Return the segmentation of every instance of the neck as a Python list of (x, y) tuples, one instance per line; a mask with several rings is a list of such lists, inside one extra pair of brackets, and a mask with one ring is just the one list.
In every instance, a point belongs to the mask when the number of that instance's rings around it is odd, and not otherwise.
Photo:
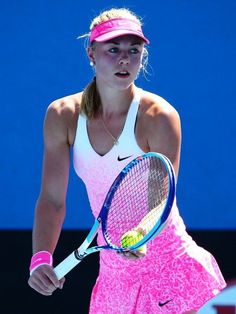
[(130, 85), (127, 89), (121, 90), (116, 90), (112, 88), (104, 88), (104, 85), (100, 86), (99, 81), (97, 82), (97, 86), (99, 93), (100, 97), (102, 106), (101, 111), (100, 111), (104, 117), (106, 117), (119, 114), (120, 113), (125, 112), (127, 111), (134, 96), (135, 92), (135, 86), (134, 84)]

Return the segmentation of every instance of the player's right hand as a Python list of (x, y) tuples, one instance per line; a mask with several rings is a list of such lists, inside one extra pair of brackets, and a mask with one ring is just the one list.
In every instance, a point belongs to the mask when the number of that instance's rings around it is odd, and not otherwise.
[(65, 281), (65, 278), (63, 278), (59, 281), (54, 271), (52, 266), (48, 265), (41, 265), (33, 271), (28, 281), (29, 286), (39, 293), (46, 296), (50, 296), (57, 288), (62, 289)]

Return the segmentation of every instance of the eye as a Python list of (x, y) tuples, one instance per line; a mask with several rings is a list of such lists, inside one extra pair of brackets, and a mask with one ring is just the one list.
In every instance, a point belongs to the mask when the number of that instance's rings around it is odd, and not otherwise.
[(116, 47), (113, 47), (108, 50), (108, 51), (112, 53), (116, 53), (120, 50)]
[(130, 48), (130, 53), (133, 54), (138, 54), (139, 52), (140, 51), (136, 48), (132, 48), (131, 50)]

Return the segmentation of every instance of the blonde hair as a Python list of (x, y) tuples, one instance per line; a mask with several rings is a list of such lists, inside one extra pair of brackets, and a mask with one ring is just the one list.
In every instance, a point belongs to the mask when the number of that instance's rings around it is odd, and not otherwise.
[[(96, 86), (96, 76), (85, 88), (83, 92), (80, 108), (80, 111), (86, 115), (89, 119), (94, 117), (94, 115), (97, 111), (101, 105), (101, 100), (98, 92)], [(108, 20), (116, 18), (127, 18), (135, 21), (142, 25), (141, 19), (133, 13), (133, 12), (126, 8), (112, 8), (112, 9), (101, 12), (98, 16), (94, 18), (90, 25), (90, 31), (95, 27), (101, 23)], [(147, 63), (147, 59), (148, 53), (145, 47), (144, 50), (144, 61), (142, 67), (143, 71)]]
[(133, 12), (126, 8), (117, 8), (119, 9), (112, 8), (114, 9), (107, 10), (102, 12), (99, 16), (95, 17), (90, 25), (90, 30), (94, 29), (93, 28), (101, 23), (111, 19), (118, 18), (127, 18), (131, 20), (133, 20), (137, 22), (141, 25), (142, 25), (141, 20), (140, 18), (136, 16)]

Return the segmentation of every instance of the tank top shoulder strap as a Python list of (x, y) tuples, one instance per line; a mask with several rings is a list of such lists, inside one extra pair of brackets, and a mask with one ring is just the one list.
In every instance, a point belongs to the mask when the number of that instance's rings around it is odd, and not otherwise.
[[(74, 144), (74, 148), (77, 147), (81, 147), (88, 146), (89, 143), (88, 143), (87, 126), (87, 119), (85, 115), (80, 113), (78, 117), (76, 133), (75, 138)], [(82, 144), (84, 145), (81, 145)]]
[(138, 111), (142, 93), (142, 89), (136, 87), (136, 89), (135, 94), (129, 109), (126, 120), (123, 132), (122, 131), (122, 135), (127, 135), (134, 134), (134, 132), (137, 116)]

